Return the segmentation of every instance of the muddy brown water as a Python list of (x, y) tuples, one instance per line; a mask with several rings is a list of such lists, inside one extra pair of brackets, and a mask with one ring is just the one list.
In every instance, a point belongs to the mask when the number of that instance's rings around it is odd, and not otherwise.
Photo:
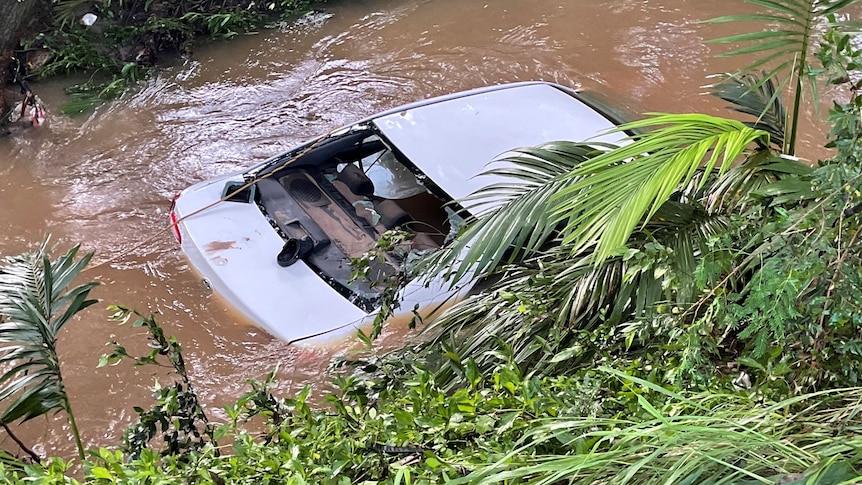
[[(183, 343), (197, 390), (216, 419), (220, 406), (243, 393), (247, 379), (259, 378), (278, 364), (283, 394), (308, 386), (324, 388), (328, 359), (353, 344), (345, 341), (324, 347), (286, 346), (238, 316), (205, 289), (180, 252), (172, 234), (166, 230), (170, 197), (187, 185), (258, 162), (315, 135), (386, 108), (432, 96), (494, 83), (541, 79), (594, 91), (629, 113), (699, 111), (723, 115), (722, 103), (702, 94), (706, 75), (738, 68), (738, 61), (712, 57), (721, 49), (702, 42), (727, 33), (728, 26), (700, 24), (701, 20), (744, 10), (742, 3), (676, 0), (607, 1), (585, 0), (500, 0), (482, 2), (458, 0), (364, 0), (326, 4), (322, 12), (270, 30), (198, 47), (190, 58), (169, 60), (133, 91), (87, 115), (67, 119), (57, 114), (65, 100), (63, 88), (76, 80), (57, 79), (33, 85), (49, 110), (49, 125), (39, 129), (16, 129), (12, 136), (0, 139), (0, 254), (17, 254), (49, 234), (65, 248), (76, 241), (97, 254), (86, 277), (103, 283), (92, 294), (102, 301), (64, 329), (60, 345), (64, 373), (83, 436), (89, 447), (115, 443), (132, 417), (131, 406), (149, 406), (154, 371), (125, 364), (99, 369), (95, 365), (111, 339), (141, 350), (146, 336), (139, 330), (107, 322), (107, 304), (118, 303), (155, 313), (160, 322)], [(20, 431), (42, 453), (72, 456), (74, 448), (59, 420), (42, 419)], [(801, 143), (815, 152), (823, 135), (822, 129), (811, 130)], [(400, 345), (410, 338), (402, 328), (391, 330), (386, 345)], [(0, 447), (14, 450), (14, 444), (0, 436)]]

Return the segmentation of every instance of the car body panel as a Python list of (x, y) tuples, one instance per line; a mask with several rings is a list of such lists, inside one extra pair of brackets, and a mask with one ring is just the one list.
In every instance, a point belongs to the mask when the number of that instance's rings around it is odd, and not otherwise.
[(182, 237), (182, 248), (192, 265), (215, 291), (243, 314), (277, 338), (290, 342), (346, 325), (345, 330), (352, 328), (351, 323), (360, 323), (367, 315), (326, 283), (307, 265), (301, 262), (286, 268), (276, 265), (276, 257), (284, 243), (255, 204), (232, 202), (224, 202), (196, 214), (192, 213), (220, 198), (224, 185), (229, 181), (242, 179), (236, 176), (225, 176), (205, 184), (192, 187), (183, 192), (175, 207), (177, 218), (183, 218), (179, 225)]
[(475, 176), (488, 168), (489, 162), (512, 149), (535, 146), (548, 141), (569, 140), (580, 141), (589, 140), (618, 143), (625, 137), (624, 132), (598, 136), (615, 127), (614, 123), (569, 93), (551, 84), (528, 84), (499, 89), (402, 110), (373, 120), (374, 124), (408, 159), (454, 199), (461, 199), (481, 188), (501, 180), (487, 176)]

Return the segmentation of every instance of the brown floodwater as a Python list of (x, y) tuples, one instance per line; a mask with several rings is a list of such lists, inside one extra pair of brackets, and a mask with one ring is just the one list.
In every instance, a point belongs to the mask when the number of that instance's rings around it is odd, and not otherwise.
[[(288, 346), (239, 317), (205, 289), (181, 253), (167, 225), (169, 201), (176, 192), (193, 183), (261, 161), (315, 135), (386, 108), (432, 96), (494, 83), (540, 79), (592, 90), (628, 113), (697, 111), (723, 115), (723, 103), (703, 94), (707, 75), (740, 67), (739, 60), (713, 58), (722, 47), (704, 45), (704, 40), (728, 34), (728, 25), (702, 25), (701, 20), (742, 11), (743, 3), (677, 0), (606, 1), (592, 0), (499, 0), (484, 2), (457, 0), (365, 0), (328, 3), (320, 12), (270, 30), (198, 47), (189, 58), (162, 60), (161, 67), (122, 98), (99, 107), (93, 113), (72, 118), (57, 114), (66, 99), (62, 88), (79, 80), (56, 79), (32, 85), (50, 112), (48, 125), (38, 129), (15, 129), (12, 136), (0, 138), (0, 255), (18, 254), (49, 235), (64, 248), (77, 242), (96, 254), (85, 278), (102, 283), (91, 293), (101, 301), (64, 329), (60, 343), (63, 370), (84, 440), (90, 447), (115, 443), (133, 416), (132, 406), (148, 407), (155, 371), (125, 364), (99, 369), (95, 366), (112, 339), (143, 352), (146, 337), (142, 331), (108, 322), (107, 304), (118, 303), (151, 313), (182, 342), (195, 384), (210, 413), (218, 419), (220, 407), (246, 390), (246, 379), (260, 378), (278, 364), (282, 392), (289, 393), (304, 386), (325, 387), (327, 361), (354, 343), (336, 343), (326, 347)], [(72, 456), (73, 446), (59, 420), (37, 420), (21, 432), (42, 453)], [(824, 129), (811, 129), (801, 140), (808, 153), (818, 154)], [(404, 328), (393, 328), (384, 344), (399, 345), (410, 339)], [(0, 436), (0, 447), (13, 450), (14, 444)]]

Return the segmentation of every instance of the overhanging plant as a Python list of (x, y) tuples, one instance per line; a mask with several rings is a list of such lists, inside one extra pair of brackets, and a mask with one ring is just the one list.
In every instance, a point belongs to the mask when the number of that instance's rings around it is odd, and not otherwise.
[[(492, 282), (484, 291), (452, 307), (433, 327), (441, 335), (461, 331), (452, 350), (478, 359), (502, 341), (522, 350), (514, 359), (522, 364), (554, 361), (559, 350), (579, 339), (576, 332), (595, 329), (599, 322), (623, 322), (646, 318), (649, 310), (668, 305), (681, 313), (697, 299), (703, 285), (747, 284), (735, 277), (719, 283), (727, 268), (718, 268), (709, 281), (696, 281), (695, 272), (715, 236), (749, 228), (757, 218), (770, 213), (769, 203), (792, 202), (810, 196), (812, 168), (791, 155), (796, 151), (804, 89), (817, 101), (815, 76), (820, 72), (810, 64), (820, 49), (819, 38), (836, 15), (855, 0), (814, 1), (786, 0), (750, 0), (762, 13), (721, 17), (713, 22), (757, 21), (758, 31), (725, 37), (714, 42), (751, 44), (723, 55), (746, 55), (754, 59), (740, 72), (724, 76), (712, 87), (714, 94), (732, 103), (732, 109), (754, 116), (755, 121), (744, 122), (701, 114), (651, 114), (648, 118), (622, 126), (621, 130), (640, 130), (618, 149), (562, 141), (518, 150), (491, 172), (513, 181), (485, 188), (464, 203), (501, 200), (465, 228), (453, 244), (424, 261), (423, 275), (450, 275), (455, 279), (474, 272)], [(791, 196), (785, 192), (790, 187), (797, 192)]]
[(57, 349), (59, 333), (75, 315), (97, 301), (88, 298), (90, 290), (98, 284), (93, 282), (71, 286), (92, 257), (92, 252), (78, 257), (79, 246), (74, 247), (55, 260), (51, 260), (47, 241), (34, 251), (0, 261), (0, 345), (0, 366), (6, 370), (0, 377), (0, 403), (3, 407), (0, 422), (9, 424), (19, 420), (26, 421), (56, 411), (63, 411), (68, 419), (80, 458), (84, 458), (84, 450), (63, 379)]

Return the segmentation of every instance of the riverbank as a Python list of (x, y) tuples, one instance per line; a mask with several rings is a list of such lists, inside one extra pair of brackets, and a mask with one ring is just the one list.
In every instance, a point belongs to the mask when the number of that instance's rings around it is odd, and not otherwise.
[(123, 92), (129, 84), (137, 81), (165, 55), (189, 55), (197, 41), (203, 38), (213, 40), (228, 39), (302, 13), (321, 1), (299, 0), (280, 0), (265, 2), (250, 0), (231, 0), (120, 2), (27, 0), (0, 4), (0, 17), (8, 18), (10, 24), (0, 29), (0, 84), (14, 83), (17, 88), (0, 90), (1, 125), (9, 123), (18, 110), (13, 110), (14, 104), (23, 102), (34, 109), (39, 109), (38, 92), (28, 86), (28, 82), (52, 76), (73, 73), (89, 73), (93, 75), (90, 81), (69, 88), (75, 99), (63, 109), (68, 114), (87, 110), (102, 100), (113, 98)]

